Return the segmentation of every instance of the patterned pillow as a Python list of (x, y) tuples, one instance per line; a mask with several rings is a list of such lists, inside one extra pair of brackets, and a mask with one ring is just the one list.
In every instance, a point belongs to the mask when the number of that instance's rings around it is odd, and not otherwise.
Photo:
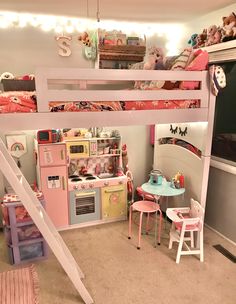
[(191, 48), (185, 48), (181, 53), (175, 60), (171, 68), (171, 70), (185, 70), (185, 69), (191, 61), (193, 58), (193, 49)]
[[(208, 65), (209, 60), (209, 56), (207, 51), (204, 51), (200, 49), (198, 49), (198, 50), (194, 52), (194, 59), (186, 66), (185, 70), (188, 71), (199, 71), (206, 70)], [(197, 89), (199, 86), (199, 82), (197, 81), (182, 81), (180, 84), (179, 88), (183, 89), (187, 89), (192, 90)]]

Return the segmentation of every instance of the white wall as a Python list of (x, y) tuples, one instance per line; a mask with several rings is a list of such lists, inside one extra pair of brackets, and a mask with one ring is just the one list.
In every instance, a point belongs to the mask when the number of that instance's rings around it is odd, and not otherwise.
[(186, 34), (186, 38), (190, 39), (190, 37), (193, 33), (197, 33), (197, 34), (201, 33), (204, 28), (208, 28), (212, 25), (223, 26), (222, 16), (223, 17), (229, 16), (232, 12), (236, 12), (236, 3), (231, 5), (230, 5), (223, 8), (215, 11), (209, 14), (205, 15), (200, 18), (193, 20), (191, 21), (193, 22), (187, 23), (185, 24), (187, 29)]
[(93, 62), (85, 59), (82, 54), (82, 44), (78, 41), (76, 35), (72, 39), (71, 46), (72, 54), (68, 57), (63, 57), (58, 55), (58, 48), (54, 32), (44, 32), (36, 28), (27, 27), (22, 29), (18, 28), (1, 29), (0, 32), (1, 38), (0, 61), (0, 73), (7, 71), (12, 73), (17, 76), (33, 73), (35, 72), (35, 68), (39, 66), (50, 67), (72, 67), (89, 68), (94, 66)]

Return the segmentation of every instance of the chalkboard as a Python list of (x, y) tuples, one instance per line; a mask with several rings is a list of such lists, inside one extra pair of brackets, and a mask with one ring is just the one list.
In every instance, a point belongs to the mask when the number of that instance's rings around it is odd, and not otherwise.
[(216, 99), (216, 107), (215, 114), (214, 127), (212, 147), (212, 154), (219, 157), (228, 159), (236, 162), (236, 61), (233, 62), (229, 62), (221, 65), (226, 75), (226, 87), (220, 90)]

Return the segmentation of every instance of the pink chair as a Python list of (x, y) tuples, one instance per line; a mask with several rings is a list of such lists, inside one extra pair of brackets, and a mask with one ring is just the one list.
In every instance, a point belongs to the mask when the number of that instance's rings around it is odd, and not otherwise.
[(157, 200), (154, 195), (150, 194), (147, 193), (142, 190), (141, 186), (138, 186), (136, 189), (138, 195), (143, 198), (143, 200), (157, 201), (158, 198), (159, 201), (159, 197), (158, 196)]
[(133, 211), (135, 211), (140, 212), (139, 223), (138, 240), (138, 244), (137, 249), (140, 249), (142, 227), (143, 213), (147, 214), (146, 229), (146, 235), (150, 229), (149, 230), (149, 226), (150, 214), (156, 213), (155, 234), (155, 245), (156, 247), (157, 239), (157, 217), (158, 211), (160, 215), (159, 220), (158, 245), (160, 245), (161, 226), (162, 220), (162, 213), (159, 205), (157, 202), (146, 200), (135, 201), (130, 207), (129, 214), (129, 224), (128, 239), (131, 239), (132, 218), (132, 216)]

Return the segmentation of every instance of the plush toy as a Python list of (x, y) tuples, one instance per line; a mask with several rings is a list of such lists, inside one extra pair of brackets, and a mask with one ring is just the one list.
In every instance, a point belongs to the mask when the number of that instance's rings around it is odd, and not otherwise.
[(207, 37), (207, 29), (203, 29), (202, 33), (197, 35), (196, 41), (197, 41), (196, 45), (193, 47), (194, 49), (204, 47), (206, 43)]
[(206, 41), (205, 46), (209, 46), (221, 42), (221, 29), (215, 25), (211, 25), (207, 30), (207, 37)]
[(79, 41), (83, 41), (81, 42), (86, 46), (90, 47), (91, 45), (91, 41), (87, 32), (83, 32), (78, 38)]
[(222, 18), (223, 22), (223, 28), (222, 26), (223, 32), (222, 42), (223, 42), (231, 40), (236, 39), (236, 16), (234, 12), (232, 12), (228, 17), (224, 17)]
[(28, 80), (34, 80), (35, 78), (36, 77), (32, 74), (28, 74), (30, 75), (25, 75), (20, 78), (17, 79)]
[(0, 77), (0, 82), (4, 79), (14, 79), (15, 78), (13, 74), (9, 72), (5, 72), (1, 74)]
[(193, 47), (195, 47), (197, 44), (197, 38), (198, 34), (195, 33), (194, 35), (193, 33), (188, 41), (188, 45), (189, 44)]
[[(165, 69), (164, 66), (163, 60), (164, 56), (163, 50), (161, 48), (153, 46), (152, 46), (147, 49), (147, 53), (145, 56), (144, 60), (141, 62), (136, 63), (132, 65), (131, 65), (130, 69), (152, 70), (157, 69)], [(149, 86), (150, 82), (151, 81), (146, 82), (136, 81), (134, 87), (134, 88), (139, 89), (145, 89)]]

